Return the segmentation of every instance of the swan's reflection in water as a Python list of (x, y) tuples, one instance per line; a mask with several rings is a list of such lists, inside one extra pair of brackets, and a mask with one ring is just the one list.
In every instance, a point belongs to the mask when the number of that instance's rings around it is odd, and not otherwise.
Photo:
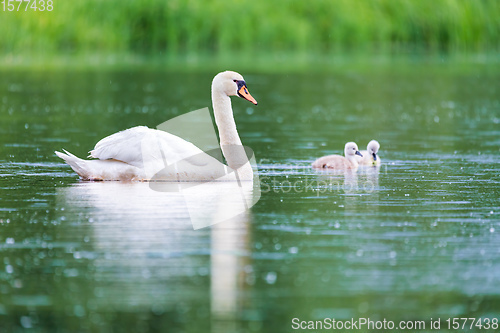
[[(245, 268), (249, 263), (249, 230), (250, 216), (248, 211), (239, 214), (241, 197), (226, 194), (225, 190), (235, 185), (226, 183), (212, 183), (190, 188), (192, 197), (186, 200), (185, 193), (153, 191), (147, 183), (85, 182), (57, 190), (59, 211), (67, 218), (73, 218), (79, 222), (68, 226), (67, 233), (81, 232), (85, 242), (76, 255), (87, 259), (93, 273), (86, 276), (85, 283), (87, 311), (97, 313), (101, 311), (170, 313), (174, 316), (190, 311), (203, 322), (211, 320), (214, 333), (223, 327), (237, 325), (237, 316), (241, 311)], [(190, 218), (193, 213), (193, 202), (197, 202), (197, 214), (204, 215), (206, 219), (219, 219), (223, 216), (237, 215), (228, 221), (194, 231)], [(252, 200), (253, 186), (251, 182), (242, 182), (242, 195), (248, 200)]]
[(211, 229), (211, 296), (212, 332), (234, 332), (238, 331), (238, 326), (242, 311), (248, 302), (245, 298), (246, 279), (247, 267), (250, 267), (250, 234), (247, 227), (249, 226), (248, 216), (239, 215), (239, 220), (231, 223), (221, 223), (214, 225)]

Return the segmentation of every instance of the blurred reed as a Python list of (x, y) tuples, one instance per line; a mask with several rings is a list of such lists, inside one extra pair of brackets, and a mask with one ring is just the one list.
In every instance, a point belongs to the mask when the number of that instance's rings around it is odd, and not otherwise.
[(74, 54), (105, 53), (168, 56), (243, 54), (254, 56), (276, 53), (312, 53), (324, 55), (348, 53), (386, 54), (422, 52), (429, 53), (479, 53), (500, 51), (500, 0), (490, 0), (282, 0), (278, 1), (260, 0), (245, 1), (203, 0), (78, 0), (68, 1), (54, 0), (54, 10), (50, 12), (31, 11), (9, 12), (0, 12), (0, 55), (13, 57), (17, 55), (30, 56), (57, 54)]

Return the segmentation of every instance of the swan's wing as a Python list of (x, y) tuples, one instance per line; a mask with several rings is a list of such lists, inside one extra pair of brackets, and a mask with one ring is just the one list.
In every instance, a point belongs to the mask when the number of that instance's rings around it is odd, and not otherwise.
[(97, 158), (101, 160), (114, 159), (139, 167), (143, 167), (143, 161), (141, 147), (141, 143), (147, 133), (150, 129), (144, 126), (138, 126), (122, 131), (116, 133), (101, 139), (90, 153), (90, 157)]
[(96, 158), (103, 160), (112, 159), (121, 161), (141, 168), (146, 164), (162, 162), (173, 163), (194, 156), (198, 156), (189, 160), (194, 164), (201, 166), (206, 163), (205, 159), (200, 157), (203, 152), (191, 143), (169, 133), (162, 131), (153, 129), (143, 126), (138, 126), (114, 134), (104, 138), (97, 143), (94, 149), (90, 152), (90, 156)]
[(315, 168), (324, 168), (341, 169), (345, 168), (347, 164), (346, 161), (347, 161), (345, 157), (338, 155), (327, 155), (316, 160), (312, 165)]

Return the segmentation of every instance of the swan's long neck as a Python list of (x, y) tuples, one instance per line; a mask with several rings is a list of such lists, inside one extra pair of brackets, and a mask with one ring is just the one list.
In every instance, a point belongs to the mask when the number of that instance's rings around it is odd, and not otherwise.
[(344, 151), (344, 155), (347, 160), (352, 163), (354, 167), (357, 167), (359, 165), (357, 161), (356, 155), (352, 154), (349, 154), (350, 152), (351, 151), (346, 148)]
[(352, 163), (354, 167), (357, 167), (359, 164), (358, 163), (355, 155), (346, 155), (346, 159)]
[(238, 134), (232, 110), (230, 97), (224, 93), (213, 89), (212, 92), (212, 98), (215, 120), (218, 128), (221, 148), (229, 167), (235, 170), (238, 170), (239, 178), (245, 180), (251, 180), (253, 177), (253, 172)]
[(215, 120), (218, 128), (221, 146), (226, 145), (241, 145), (241, 141), (239, 137), (234, 119), (230, 98), (225, 93), (214, 90), (212, 92), (212, 98)]

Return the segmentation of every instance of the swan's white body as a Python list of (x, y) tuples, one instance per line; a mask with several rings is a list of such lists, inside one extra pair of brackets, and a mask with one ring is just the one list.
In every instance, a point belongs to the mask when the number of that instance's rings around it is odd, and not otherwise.
[(330, 155), (319, 158), (312, 164), (312, 168), (320, 168), (341, 170), (352, 169), (358, 168), (358, 164), (356, 156), (360, 154), (357, 147), (356, 143), (352, 142), (348, 142), (345, 146), (344, 153), (345, 157), (340, 155)]
[[(242, 149), (229, 149), (228, 147), (242, 147), (234, 119), (229, 96), (237, 95), (257, 104), (248, 92), (242, 76), (236, 72), (226, 71), (215, 76), (212, 85), (212, 99), (216, 123), (218, 127), (222, 151), (228, 163), (226, 166), (191, 143), (179, 137), (164, 131), (152, 129), (142, 126), (131, 128), (111, 135), (99, 141), (89, 155), (98, 160), (83, 160), (68, 152), (55, 152), (57, 156), (65, 160), (82, 179), (89, 180), (130, 180), (147, 181), (151, 180), (182, 181), (231, 180), (253, 180), (252, 168), (246, 156), (241, 156)], [(236, 175), (230, 171), (238, 171)]]
[(359, 165), (366, 166), (380, 166), (381, 162), (381, 160), (377, 153), (380, 148), (380, 144), (375, 140), (371, 140), (368, 144), (367, 146), (367, 150), (361, 151), (362, 157), (360, 156), (356, 156), (357, 162), (358, 160)]

